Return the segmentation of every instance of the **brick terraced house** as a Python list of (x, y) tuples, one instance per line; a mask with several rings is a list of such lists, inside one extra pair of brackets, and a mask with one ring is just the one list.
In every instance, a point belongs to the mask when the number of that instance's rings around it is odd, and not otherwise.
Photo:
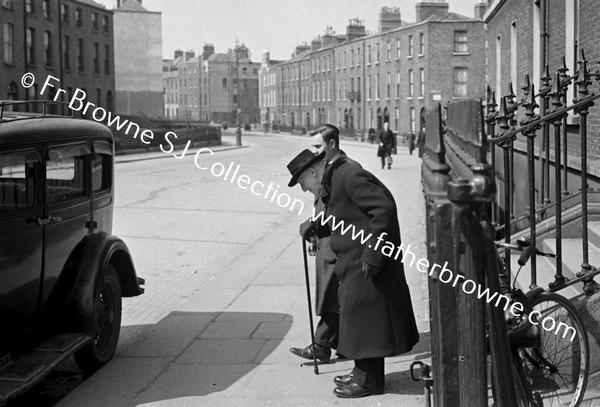
[(421, 1), (416, 4), (417, 22), (411, 23), (402, 22), (400, 9), (387, 7), (380, 9), (378, 33), (369, 35), (361, 19), (350, 19), (345, 35), (337, 35), (330, 26), (307, 46), (298, 46), (291, 59), (276, 64), (264, 57), (260, 75), (260, 98), (262, 118), (283, 129), (310, 129), (328, 121), (339, 127), (343, 134), (363, 137), (370, 127), (379, 130), (387, 120), (392, 129), (400, 134), (418, 131), (423, 124), (424, 111), (436, 103), (465, 98), (483, 98), (485, 94), (485, 72), (484, 25), (482, 18), (486, 4), (476, 4), (474, 8), (475, 19), (449, 12), (449, 4), (444, 1)]
[[(45, 97), (38, 95), (48, 74), (61, 80), (57, 87), (67, 90), (67, 95), (62, 95), (62, 100), (67, 101), (75, 90), (79, 88), (85, 91), (90, 102), (110, 110), (114, 108), (115, 94), (113, 31), (113, 12), (92, 0), (2, 0), (0, 6), (0, 16), (2, 52), (2, 60), (0, 64), (0, 100), (21, 100), (50, 99), (54, 96), (52, 88)], [(27, 90), (21, 84), (21, 78), (27, 71), (35, 75), (36, 83)]]

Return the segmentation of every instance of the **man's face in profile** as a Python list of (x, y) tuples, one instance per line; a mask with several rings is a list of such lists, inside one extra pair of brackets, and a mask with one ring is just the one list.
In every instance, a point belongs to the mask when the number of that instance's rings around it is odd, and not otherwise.
[(320, 133), (315, 135), (311, 138), (311, 142), (312, 150), (315, 154), (319, 154), (325, 151), (326, 151), (327, 145), (324, 140), (321, 134)]

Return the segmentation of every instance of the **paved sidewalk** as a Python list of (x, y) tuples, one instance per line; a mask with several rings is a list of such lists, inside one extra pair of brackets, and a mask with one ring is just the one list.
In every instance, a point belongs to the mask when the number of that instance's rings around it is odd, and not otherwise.
[[(179, 147), (172, 152), (174, 153), (164, 153), (158, 148), (154, 148), (150, 151), (142, 150), (143, 149), (135, 150), (136, 149), (120, 151), (115, 157), (115, 163), (124, 163), (150, 160), (166, 158), (173, 158), (173, 154), (180, 155), (183, 153), (183, 146), (176, 146)], [(248, 146), (242, 146), (240, 147), (235, 145), (235, 139), (233, 142), (227, 139), (229, 138), (225, 136), (221, 145), (210, 145), (195, 147), (191, 147), (186, 153), (186, 155), (193, 155), (199, 150), (204, 149), (208, 149), (214, 152), (222, 151), (226, 151), (234, 149), (247, 148)], [(208, 154), (208, 151), (200, 153), (203, 154)]]

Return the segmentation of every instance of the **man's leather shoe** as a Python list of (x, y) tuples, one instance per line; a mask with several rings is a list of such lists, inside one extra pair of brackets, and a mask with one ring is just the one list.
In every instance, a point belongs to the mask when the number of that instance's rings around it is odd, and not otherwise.
[(361, 386), (354, 382), (349, 383), (351, 384), (339, 386), (334, 389), (334, 393), (337, 397), (344, 398), (356, 398), (374, 395), (383, 394), (383, 387), (367, 388)]
[(353, 372), (349, 374), (336, 376), (334, 378), (334, 383), (339, 386), (348, 385), (353, 382), (352, 381), (353, 377)]
[[(315, 344), (315, 355), (318, 360), (324, 362), (329, 362), (331, 355), (331, 349), (327, 347), (321, 345)], [(305, 359), (314, 360), (312, 345), (308, 345), (307, 347), (303, 348), (290, 348), (290, 352), (296, 355)]]

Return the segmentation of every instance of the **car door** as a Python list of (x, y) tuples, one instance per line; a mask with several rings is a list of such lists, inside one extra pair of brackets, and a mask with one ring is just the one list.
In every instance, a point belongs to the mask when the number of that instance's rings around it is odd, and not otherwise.
[(0, 352), (6, 349), (12, 340), (32, 326), (37, 308), (40, 291), (40, 280), (42, 273), (43, 239), (43, 227), (38, 221), (42, 215), (43, 207), (41, 196), (42, 160), (38, 151), (32, 148), (0, 152), (0, 320), (2, 324), (0, 339)]
[[(44, 283), (42, 297), (42, 306), (46, 306), (46, 301), (50, 298), (63, 271), (77, 264), (77, 250), (81, 248), (81, 244), (88, 233), (91, 220), (91, 210), (89, 165), (91, 158), (91, 147), (87, 141), (79, 143), (66, 145), (48, 145), (45, 162), (45, 230)], [(62, 292), (59, 299), (64, 297)]]

